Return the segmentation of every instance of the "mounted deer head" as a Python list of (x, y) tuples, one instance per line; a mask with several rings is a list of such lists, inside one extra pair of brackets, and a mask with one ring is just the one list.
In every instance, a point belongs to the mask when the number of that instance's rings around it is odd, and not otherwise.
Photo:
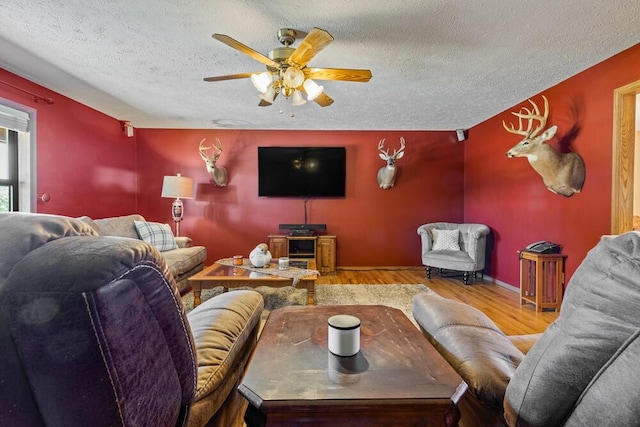
[[(216, 166), (216, 162), (222, 154), (222, 145), (219, 139), (216, 138), (217, 143), (215, 147), (211, 146), (205, 147), (203, 144), (206, 139), (202, 139), (199, 145), (199, 152), (201, 157), (204, 161), (212, 182), (219, 187), (223, 187), (227, 186), (228, 180), (228, 174), (226, 169), (221, 166)], [(210, 155), (208, 153), (209, 149), (214, 152)]]
[[(506, 154), (508, 158), (519, 157), (526, 157), (533, 168), (543, 179), (545, 186), (552, 192), (568, 197), (580, 192), (584, 184), (586, 172), (583, 159), (577, 153), (559, 153), (551, 146), (546, 143), (555, 135), (557, 129), (555, 125), (545, 130), (549, 107), (547, 98), (543, 95), (545, 113), (541, 114), (539, 108), (533, 101), (529, 100), (533, 108), (522, 107), (519, 112), (512, 112), (518, 119), (518, 130), (512, 124), (508, 125), (503, 120), (503, 127), (510, 133), (525, 136), (522, 140), (510, 149)], [(533, 127), (534, 121), (538, 122), (537, 127)], [(526, 119), (527, 125), (526, 130), (523, 123)]]
[(395, 150), (394, 148), (393, 154), (389, 155), (387, 150), (384, 149), (384, 145), (385, 139), (380, 140), (378, 145), (379, 155), (382, 160), (386, 161), (387, 164), (378, 171), (377, 176), (378, 184), (381, 189), (389, 189), (393, 187), (395, 183), (396, 174), (397, 170), (395, 164), (396, 161), (404, 156), (405, 142), (404, 138), (400, 137), (400, 150)]

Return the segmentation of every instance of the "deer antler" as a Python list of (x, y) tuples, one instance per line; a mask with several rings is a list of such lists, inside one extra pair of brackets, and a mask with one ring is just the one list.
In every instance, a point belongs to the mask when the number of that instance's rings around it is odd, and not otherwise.
[(211, 159), (209, 156), (208, 151), (212, 148), (214, 147), (210, 146), (206, 147), (202, 145), (207, 139), (208, 138), (202, 138), (202, 141), (200, 141), (200, 145), (198, 146), (198, 150), (200, 153), (200, 157), (206, 162), (211, 161)]
[(404, 151), (405, 147), (405, 141), (403, 137), (401, 137), (400, 140), (400, 149), (396, 152), (395, 148), (394, 151), (394, 156), (398, 154), (399, 154)]
[(403, 137), (401, 137), (400, 140), (400, 146), (399, 150), (394, 149), (394, 151), (392, 155), (388, 155), (388, 149), (384, 149), (385, 138), (381, 139), (378, 145), (378, 148), (381, 154), (382, 154), (387, 158), (394, 158), (404, 151), (405, 147), (405, 141)]
[[(544, 113), (540, 115), (540, 111), (537, 105), (531, 99), (527, 100), (532, 104), (533, 109), (522, 107), (520, 111), (510, 113), (519, 118), (518, 119), (518, 128), (517, 130), (513, 124), (507, 125), (503, 119), (503, 127), (510, 133), (526, 136), (524, 138), (534, 138), (545, 128), (548, 115), (548, 101), (546, 97), (542, 95), (544, 102)], [(533, 120), (539, 121), (539, 125), (534, 129), (532, 129), (533, 125)], [(527, 119), (527, 128), (523, 129), (523, 119)]]
[[(202, 158), (206, 161), (215, 162), (221, 155), (223, 151), (221, 142), (220, 142), (219, 138), (215, 138), (217, 142), (215, 146), (212, 145), (204, 147), (203, 144), (206, 139), (207, 138), (203, 138), (199, 145), (199, 151)], [(213, 149), (212, 155), (208, 155), (208, 151)]]
[(211, 146), (205, 147), (204, 148), (203, 144), (206, 140), (206, 138), (204, 138), (200, 141), (199, 146), (199, 152), (202, 158), (206, 161), (208, 158), (207, 151), (212, 148)]
[(386, 156), (388, 156), (388, 150), (384, 150), (385, 137), (379, 141), (378, 148), (379, 151)]

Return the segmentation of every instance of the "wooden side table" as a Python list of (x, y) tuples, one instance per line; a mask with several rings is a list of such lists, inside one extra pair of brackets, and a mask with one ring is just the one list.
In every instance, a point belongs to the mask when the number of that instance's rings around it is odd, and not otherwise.
[(560, 310), (564, 288), (564, 266), (567, 255), (561, 254), (540, 254), (523, 251), (519, 251), (520, 265), (520, 304), (530, 303), (534, 305), (537, 312), (547, 308), (554, 309), (556, 312)]

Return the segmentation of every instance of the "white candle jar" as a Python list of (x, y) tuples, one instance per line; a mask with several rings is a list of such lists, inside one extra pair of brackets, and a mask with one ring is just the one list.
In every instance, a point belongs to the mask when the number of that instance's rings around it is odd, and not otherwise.
[(349, 315), (334, 315), (328, 319), (328, 348), (330, 352), (338, 356), (352, 356), (356, 354), (360, 351), (360, 328), (361, 322), (357, 317)]

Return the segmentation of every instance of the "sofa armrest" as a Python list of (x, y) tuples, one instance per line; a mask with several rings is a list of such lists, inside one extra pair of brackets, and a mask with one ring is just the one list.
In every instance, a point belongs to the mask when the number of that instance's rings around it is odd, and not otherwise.
[(174, 238), (176, 243), (179, 248), (186, 248), (191, 247), (193, 242), (191, 238), (186, 236), (177, 236)]
[(234, 391), (257, 342), (257, 335), (264, 304), (262, 295), (252, 290), (237, 290), (232, 292), (227, 292), (210, 299), (197, 307), (187, 315), (196, 347), (198, 367), (197, 387), (194, 404), (191, 406), (188, 426), (204, 426), (222, 407), (230, 393)]
[(424, 224), (419, 227), (418, 226), (417, 233), (420, 235), (422, 235), (426, 233), (428, 234), (431, 224)]
[(530, 349), (537, 341), (543, 333), (537, 333), (539, 334), (517, 335), (508, 336), (509, 340), (524, 354), (526, 355)]
[(445, 359), (467, 383), (471, 392), (481, 401), (493, 407), (501, 407), (507, 386), (524, 355), (497, 327), (485, 314), (466, 304), (441, 297), (433, 292), (422, 292), (413, 299), (413, 315), (424, 334)]
[(468, 254), (477, 264), (476, 268), (481, 269), (485, 268), (486, 248), (486, 237), (489, 235), (490, 231), (489, 227), (483, 224), (462, 224), (460, 227), (460, 231), (469, 237), (463, 238), (464, 244), (464, 249)]
[(432, 246), (432, 238), (431, 231), (432, 224), (425, 224), (420, 226), (417, 230), (417, 234), (420, 235), (422, 247), (422, 252), (430, 251)]
[(469, 228), (468, 231), (469, 235), (475, 239), (479, 239), (487, 236), (491, 233), (489, 227), (483, 224), (469, 224)]

